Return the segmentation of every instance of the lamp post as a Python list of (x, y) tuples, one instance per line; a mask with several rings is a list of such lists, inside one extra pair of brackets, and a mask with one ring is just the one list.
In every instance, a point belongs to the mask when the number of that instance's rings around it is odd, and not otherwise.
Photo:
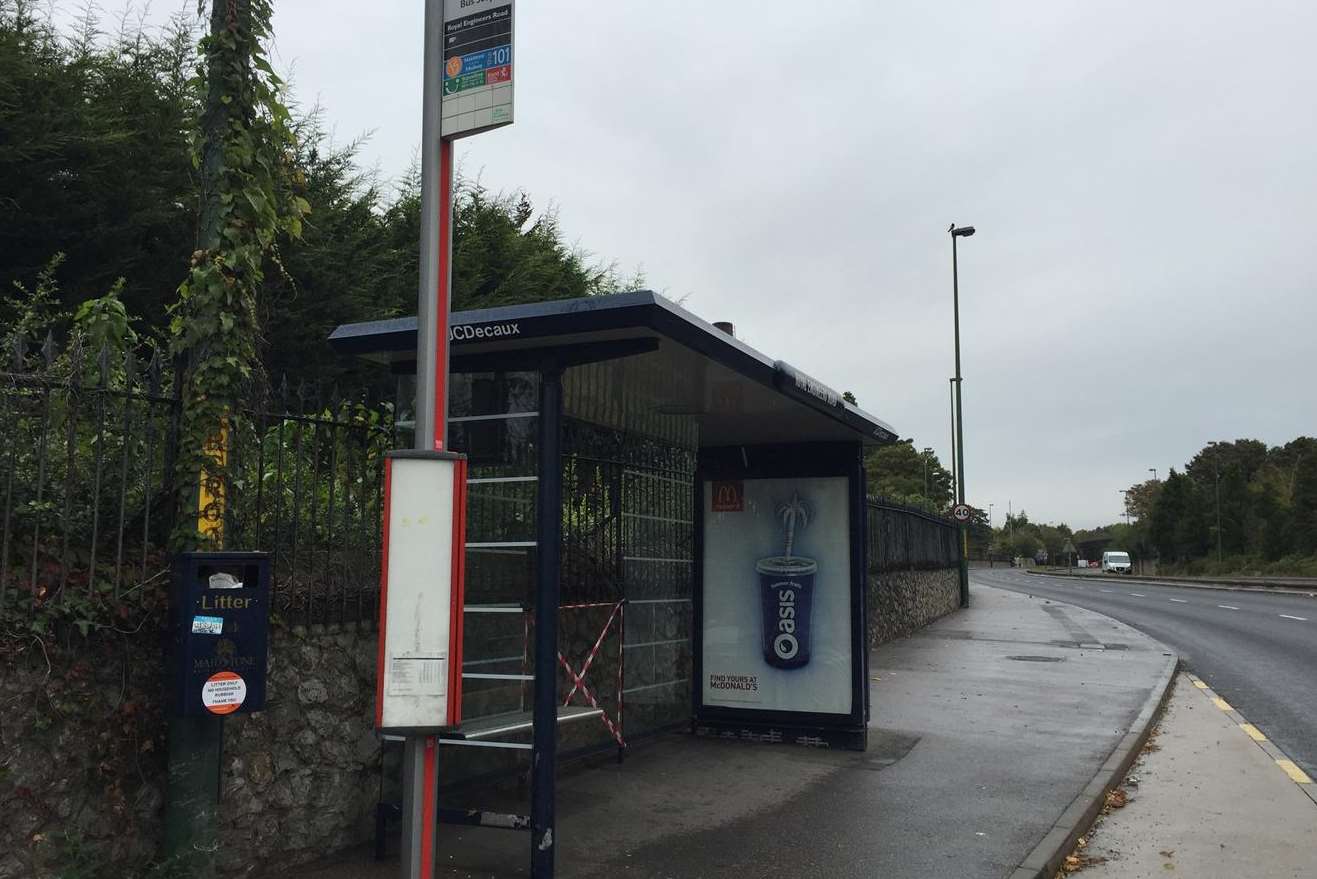
[[(1158, 482), (1157, 469), (1155, 468), (1148, 468), (1153, 477), (1153, 481), (1154, 483)], [(1156, 558), (1159, 563), (1159, 551)], [(1153, 574), (1155, 575), (1156, 572), (1154, 567)], [(1143, 573), (1142, 566), (1140, 573)]]
[(957, 472), (956, 457), (957, 452), (956, 431), (955, 394), (956, 379), (952, 376), (949, 380), (950, 415), (951, 435), (951, 455), (950, 455), (953, 503), (956, 499), (957, 487), (959, 483)]
[(928, 463), (933, 451), (931, 447), (925, 447), (922, 451), (922, 456), (924, 476), (924, 501), (928, 503), (930, 490), (928, 474)]
[[(953, 222), (948, 229), (951, 239), (953, 254), (953, 311), (955, 350), (955, 374), (954, 381), (957, 454), (956, 465), (958, 471), (957, 488), (957, 499), (960, 504), (965, 503), (963, 429), (962, 382), (959, 323), (958, 264), (957, 238), (974, 236), (976, 229), (972, 226), (957, 227)], [(968, 523), (963, 523), (961, 527), (962, 534), (961, 585), (961, 607), (968, 606)]]
[(1221, 508), (1220, 497), (1220, 479), (1219, 464), (1214, 464), (1215, 476), (1215, 495), (1216, 517), (1217, 555), (1218, 565), (1221, 564), (1223, 555), (1222, 544)]

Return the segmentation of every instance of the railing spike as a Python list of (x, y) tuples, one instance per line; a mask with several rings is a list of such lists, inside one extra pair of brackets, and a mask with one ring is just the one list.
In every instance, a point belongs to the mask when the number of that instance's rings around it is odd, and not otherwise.
[(73, 387), (77, 388), (81, 387), (84, 378), (82, 374), (85, 357), (85, 345), (80, 335), (75, 334), (70, 342), (67, 351), (70, 369), (70, 382)]
[(148, 391), (151, 395), (156, 396), (160, 394), (162, 382), (162, 370), (160, 353), (159, 349), (153, 349), (152, 356), (147, 368), (148, 378)]
[(102, 343), (97, 356), (97, 363), (99, 370), (99, 383), (102, 390), (107, 389), (109, 385), (110, 367), (110, 352), (107, 344)]

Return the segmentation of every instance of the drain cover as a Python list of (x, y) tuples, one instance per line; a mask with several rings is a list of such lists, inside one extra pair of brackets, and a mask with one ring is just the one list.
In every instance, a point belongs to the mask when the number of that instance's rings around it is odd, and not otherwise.
[(1090, 649), (1113, 650), (1127, 650), (1129, 645), (1122, 643), (1089, 641), (1055, 640), (1046, 642), (1048, 645), (1070, 649)]
[(1015, 661), (1032, 662), (1058, 662), (1063, 661), (1062, 657), (1034, 655), (1015, 655), (1013, 656), (1008, 656), (1007, 659)]

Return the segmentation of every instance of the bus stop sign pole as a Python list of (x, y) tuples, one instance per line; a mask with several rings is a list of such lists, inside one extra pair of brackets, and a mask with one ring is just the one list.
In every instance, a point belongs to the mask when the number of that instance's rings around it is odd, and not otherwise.
[[(443, 0), (427, 0), (424, 13), (423, 120), (421, 159), (421, 213), (414, 446), (418, 451), (443, 451), (446, 445), (449, 293), (451, 241), (452, 144), (441, 137), (444, 19)], [(438, 736), (410, 733), (405, 737), (402, 772), (403, 789), (401, 855), (402, 876), (406, 879), (431, 879), (434, 870), (438, 773)], [(465, 548), (453, 546), (452, 552), (463, 552)]]
[[(438, 775), (438, 735), (433, 725), (450, 726), (461, 721), (462, 560), (464, 553), (465, 463), (446, 453), (453, 198), (453, 139), (507, 125), (513, 121), (513, 0), (426, 0), (424, 17), (423, 112), (421, 159), (421, 213), (414, 454), (424, 457), (391, 461), (392, 467), (429, 465), (424, 472), (431, 481), (443, 467), (452, 475), (451, 510), (442, 511), (453, 524), (449, 549), (452, 556), (451, 596), (407, 592), (405, 584), (390, 583), (391, 570), (402, 575), (416, 568), (416, 545), (391, 546), (388, 512), (391, 475), (386, 475), (386, 507), (380, 619), (385, 622), (389, 591), (430, 608), (450, 608), (446, 632), (436, 631), (433, 643), (444, 644), (447, 669), (429, 664), (439, 660), (399, 646), (382, 625), (377, 686), (378, 726), (388, 729), (387, 710), (405, 719), (402, 822), (402, 875), (408, 879), (431, 879), (434, 870)], [(447, 682), (447, 698), (436, 703), (430, 687), (436, 674)], [(394, 497), (401, 510), (418, 499)], [(435, 485), (447, 485), (441, 474)], [(400, 495), (408, 494), (400, 482)]]

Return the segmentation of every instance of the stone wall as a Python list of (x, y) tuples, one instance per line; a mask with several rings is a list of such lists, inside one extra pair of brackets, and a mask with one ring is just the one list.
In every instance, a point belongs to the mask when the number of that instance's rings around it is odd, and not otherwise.
[[(73, 637), (63, 645), (43, 646), (34, 639), (7, 650), (0, 680), (0, 830), (0, 879), (69, 875), (84, 878), (145, 876), (160, 855), (165, 787), (165, 737), (163, 651), (158, 637)], [(280, 630), (272, 639), (266, 711), (225, 719), (219, 867), (224, 876), (243, 876), (300, 864), (370, 839), (379, 784), (380, 747), (373, 730), (376, 642), (374, 630), (301, 635)]]
[(959, 530), (952, 522), (924, 511), (878, 498), (870, 498), (867, 511), (868, 599), (869, 646), (874, 647), (909, 634), (959, 607), (959, 573), (961, 542)]
[(74, 632), (70, 638), (6, 637), (0, 647), (0, 831), (0, 879), (66, 875), (83, 877), (136, 876), (156, 855), (160, 836), (165, 774), (165, 720), (159, 703), (164, 684), (159, 641), (145, 636), (135, 645), (120, 636), (94, 633), (87, 640)]
[(869, 644), (871, 648), (908, 635), (927, 624), (959, 607), (959, 571), (954, 568), (924, 569), (898, 569), (870, 573), (868, 599)]
[(226, 720), (223, 766), (222, 832), (226, 840), (244, 840), (244, 844), (224, 846), (217, 862), (224, 876), (271, 872), (322, 857), (372, 838), (379, 785), (380, 744), (373, 727), (377, 641), (374, 630), (305, 635), (286, 633), (274, 637), (271, 651), (266, 711)]
[[(76, 876), (80, 879), (135, 879), (148, 876), (161, 855), (167, 753), (163, 636), (72, 636), (63, 646), (31, 640), (0, 656), (0, 815), (0, 879)], [(381, 791), (381, 760), (392, 763), (383, 787), (386, 799), (398, 798), (397, 745), (385, 751), (373, 729), (377, 636), (372, 628), (304, 634), (277, 629), (272, 633), (265, 711), (225, 718), (218, 865), (222, 877), (270, 875), (368, 841), (373, 837), (375, 806)], [(445, 773), (445, 806), (488, 806), (488, 779), (495, 774), (511, 785), (529, 768), (523, 750), (455, 748)], [(614, 627), (586, 678), (614, 716), (618, 632)], [(584, 663), (607, 617), (607, 607), (563, 627), (563, 645), (578, 668)], [(517, 710), (519, 684), (494, 691), (473, 687), (464, 704), (473, 714)], [(561, 746), (566, 751), (611, 746), (612, 739), (602, 723), (590, 721), (563, 728)], [(636, 728), (644, 728), (643, 705), (633, 707)], [(564, 694), (571, 685), (560, 669), (559, 687)]]

